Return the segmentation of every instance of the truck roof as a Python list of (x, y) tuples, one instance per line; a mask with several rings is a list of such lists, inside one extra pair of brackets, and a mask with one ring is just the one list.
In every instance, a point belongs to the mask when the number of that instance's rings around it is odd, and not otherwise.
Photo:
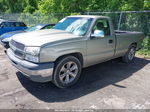
[(74, 15), (72, 16), (67, 16), (70, 17), (79, 17), (92, 18), (110, 18), (106, 16), (91, 15)]

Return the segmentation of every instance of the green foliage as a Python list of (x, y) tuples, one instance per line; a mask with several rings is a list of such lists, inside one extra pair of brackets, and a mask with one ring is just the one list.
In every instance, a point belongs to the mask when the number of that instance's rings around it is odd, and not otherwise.
[(144, 0), (144, 10), (150, 10), (150, 1), (148, 0)]
[(23, 11), (25, 13), (31, 13), (31, 14), (35, 12), (35, 11), (38, 7), (38, 1), (40, 0), (26, 0), (26, 6)]
[(88, 6), (88, 1), (90, 0), (60, 0), (62, 1), (61, 4), (62, 12), (81, 12), (86, 11), (85, 8), (86, 10), (86, 6)]
[(144, 55), (145, 57), (149, 57), (150, 59), (150, 37), (148, 37), (144, 39), (143, 44), (143, 48), (139, 51), (138, 52), (139, 55)]
[(59, 0), (42, 0), (44, 1), (40, 1), (38, 5), (39, 11), (40, 12), (46, 14), (48, 14), (54, 12), (59, 12), (60, 8), (60, 2), (55, 2)]
[(136, 10), (137, 11), (145, 9), (144, 8), (144, 0), (125, 0), (122, 5), (121, 10), (123, 11), (127, 11), (125, 10), (131, 11)]
[(146, 37), (148, 38), (144, 39), (143, 44), (143, 48), (149, 50), (150, 50), (150, 38)]
[(137, 10), (135, 11), (142, 10), (150, 10), (150, 1), (148, 0), (0, 0), (0, 10), (1, 12), (14, 13), (22, 13), (20, 12), (28, 13), (41, 12), (45, 14), (54, 13), (58, 13), (62, 12), (69, 13), (79, 12), (96, 11), (118, 11), (123, 10), (121, 11)]
[(38, 4), (40, 0), (0, 0), (0, 12), (11, 13), (17, 13), (26, 12), (31, 13), (36, 12), (34, 11), (38, 8)]
[(17, 13), (22, 12), (25, 6), (25, 0), (0, 0), (0, 11), (8, 13), (15, 13), (13, 12)]
[(35, 10), (36, 9), (32, 6), (28, 5), (24, 10), (23, 12), (26, 13), (33, 13)]

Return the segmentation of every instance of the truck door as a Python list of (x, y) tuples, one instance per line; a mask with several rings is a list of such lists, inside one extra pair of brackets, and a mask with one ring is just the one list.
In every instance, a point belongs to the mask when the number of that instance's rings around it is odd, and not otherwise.
[(87, 61), (89, 65), (97, 64), (97, 63), (107, 60), (111, 59), (114, 55), (115, 49), (115, 38), (111, 33), (110, 27), (109, 23), (110, 24), (108, 19), (98, 19), (95, 23), (92, 29), (92, 33), (94, 33), (95, 30), (103, 31), (104, 33), (104, 37), (91, 37), (91, 38), (87, 40)]

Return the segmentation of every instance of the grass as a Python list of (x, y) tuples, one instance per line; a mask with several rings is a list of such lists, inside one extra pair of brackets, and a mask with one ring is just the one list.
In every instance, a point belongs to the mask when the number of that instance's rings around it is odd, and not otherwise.
[(145, 58), (150, 58), (150, 36), (146, 38), (145, 38), (143, 42), (143, 48), (137, 52), (137, 55), (139, 55)]

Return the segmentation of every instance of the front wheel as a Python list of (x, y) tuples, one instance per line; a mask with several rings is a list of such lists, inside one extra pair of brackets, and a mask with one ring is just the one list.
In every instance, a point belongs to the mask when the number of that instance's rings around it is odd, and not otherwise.
[(136, 50), (136, 48), (133, 44), (128, 50), (126, 54), (122, 57), (122, 61), (126, 63), (128, 63), (132, 62), (135, 56)]
[(55, 69), (53, 77), (53, 82), (57, 87), (62, 88), (66, 88), (71, 86), (75, 84), (78, 80), (80, 76), (81, 72), (81, 67), (82, 69), (80, 61), (75, 57), (71, 56), (66, 56), (68, 57), (65, 57), (61, 59), (57, 62), (56, 63)]

